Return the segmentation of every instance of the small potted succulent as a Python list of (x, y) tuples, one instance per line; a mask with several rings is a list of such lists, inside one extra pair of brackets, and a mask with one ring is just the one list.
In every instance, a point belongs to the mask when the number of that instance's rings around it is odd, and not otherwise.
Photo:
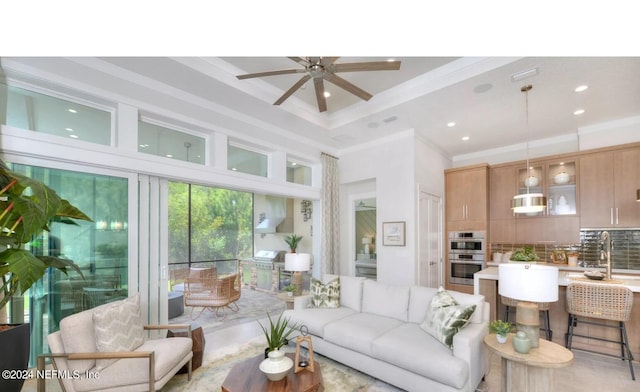
[(284, 292), (287, 292), (288, 296), (293, 296), (294, 293), (296, 289), (297, 288), (293, 285), (287, 285), (289, 286), (285, 286), (283, 289)]
[(499, 343), (505, 343), (507, 340), (507, 334), (512, 331), (512, 326), (509, 322), (501, 320), (493, 320), (489, 325), (489, 331), (495, 334), (496, 338)]

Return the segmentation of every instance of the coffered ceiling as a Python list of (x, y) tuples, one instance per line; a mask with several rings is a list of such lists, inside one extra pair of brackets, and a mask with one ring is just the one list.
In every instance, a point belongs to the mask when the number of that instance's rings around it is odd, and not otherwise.
[[(240, 80), (235, 75), (281, 69), (302, 67), (287, 57), (142, 57), (2, 58), (3, 70), (11, 77), (14, 69), (28, 70), (42, 79), (55, 77), (59, 83), (73, 85), (75, 81), (135, 103), (145, 102), (146, 110), (152, 112), (154, 105), (168, 107), (180, 113), (186, 123), (193, 122), (206, 131), (210, 124), (216, 124), (216, 128), (271, 143), (277, 138), (315, 145), (334, 153), (411, 129), (451, 157), (523, 143), (527, 140), (528, 128), (530, 141), (577, 134), (579, 129), (620, 119), (640, 116), (640, 57), (394, 57), (402, 63), (399, 71), (342, 72), (340, 76), (373, 95), (367, 102), (327, 82), (324, 86), (332, 94), (327, 100), (327, 112), (319, 113), (311, 80), (278, 107), (272, 104), (301, 77), (301, 73)], [(345, 57), (338, 58), (337, 63), (385, 61), (387, 57)], [(529, 95), (529, 125), (527, 129), (525, 98), (520, 89), (525, 84), (534, 85)], [(580, 85), (587, 85), (588, 89), (580, 93), (573, 91)], [(187, 109), (180, 101), (195, 104)], [(575, 115), (577, 109), (585, 110), (583, 114)]]

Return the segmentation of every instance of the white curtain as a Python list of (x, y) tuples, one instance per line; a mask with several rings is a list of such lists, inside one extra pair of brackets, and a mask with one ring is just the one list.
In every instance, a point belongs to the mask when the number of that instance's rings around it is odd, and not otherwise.
[(323, 173), (322, 188), (322, 239), (321, 250), (322, 260), (321, 265), (323, 274), (340, 274), (339, 259), (339, 226), (340, 222), (339, 199), (339, 184), (337, 158), (324, 153), (322, 155), (322, 169)]

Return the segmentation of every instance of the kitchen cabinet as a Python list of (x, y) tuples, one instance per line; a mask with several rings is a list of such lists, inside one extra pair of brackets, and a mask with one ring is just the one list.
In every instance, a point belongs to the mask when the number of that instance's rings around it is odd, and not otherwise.
[(640, 188), (640, 147), (626, 149), (595, 152), (583, 155), (580, 160), (580, 194), (581, 228), (630, 228), (640, 226), (640, 203), (636, 201), (636, 190)]
[(515, 216), (511, 208), (511, 201), (517, 190), (517, 175), (518, 177), (517, 165), (513, 165), (491, 167), (489, 174), (490, 194), (489, 198), (490, 234), (490, 243), (512, 243), (516, 242), (516, 221)]
[(452, 169), (445, 170), (446, 217), (447, 225), (447, 230), (486, 230), (487, 226), (488, 210), (488, 165), (484, 164)]
[(547, 208), (544, 212), (521, 215), (517, 217), (530, 216), (542, 216), (573, 215), (577, 215), (577, 185), (578, 181), (576, 157), (561, 156), (549, 160), (536, 162), (529, 167), (519, 168), (518, 173), (518, 194), (533, 193), (542, 193), (547, 199)]

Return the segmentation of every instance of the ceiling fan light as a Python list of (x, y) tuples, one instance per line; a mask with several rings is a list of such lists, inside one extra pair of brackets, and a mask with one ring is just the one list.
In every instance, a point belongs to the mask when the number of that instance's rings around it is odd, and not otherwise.
[(542, 193), (529, 193), (523, 194), (515, 195), (512, 200), (511, 207), (514, 213), (531, 213), (542, 212), (546, 207), (546, 197), (544, 197)]

